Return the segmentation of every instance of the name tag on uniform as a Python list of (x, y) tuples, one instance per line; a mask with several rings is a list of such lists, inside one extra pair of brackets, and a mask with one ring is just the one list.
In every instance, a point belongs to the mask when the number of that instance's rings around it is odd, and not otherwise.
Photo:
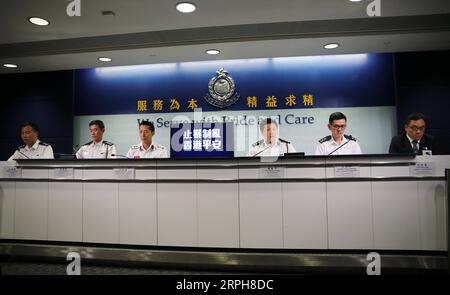
[(360, 166), (354, 166), (347, 165), (343, 166), (335, 166), (334, 169), (334, 176), (337, 177), (360, 177)]
[(270, 166), (265, 167), (259, 168), (259, 172), (258, 174), (259, 178), (284, 178), (285, 172), (285, 171), (284, 167)]
[(410, 175), (413, 176), (434, 176), (435, 174), (435, 163), (431, 162), (418, 162), (414, 164), (416, 165), (411, 165), (410, 168)]
[(134, 179), (135, 177), (135, 169), (133, 168), (114, 168), (113, 170), (114, 176), (115, 174), (116, 179)]
[(3, 167), (3, 177), (6, 178), (21, 178), (22, 176), (22, 169), (14, 166), (7, 166)]
[(74, 169), (72, 168), (55, 168), (53, 171), (53, 177), (57, 179), (73, 179), (74, 175)]

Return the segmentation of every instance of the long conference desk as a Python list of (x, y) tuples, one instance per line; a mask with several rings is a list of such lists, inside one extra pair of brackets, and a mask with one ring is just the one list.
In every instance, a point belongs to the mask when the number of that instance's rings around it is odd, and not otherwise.
[(445, 253), (447, 249), (447, 198), (445, 172), (450, 166), (450, 156), (424, 156), (361, 155), (328, 157), (314, 156), (298, 157), (177, 160), (172, 159), (148, 160), (113, 159), (109, 160), (22, 160), (0, 163), (0, 256), (13, 253), (13, 245), (53, 243), (82, 246), (114, 245), (114, 249), (133, 245), (154, 250), (187, 247), (188, 251), (221, 249), (238, 255), (256, 249), (281, 254), (291, 251), (309, 251), (314, 253), (350, 250), (360, 252), (395, 250)]

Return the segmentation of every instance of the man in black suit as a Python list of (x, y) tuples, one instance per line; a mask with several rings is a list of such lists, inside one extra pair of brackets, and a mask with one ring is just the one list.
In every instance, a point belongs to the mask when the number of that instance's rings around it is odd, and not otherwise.
[(426, 122), (424, 115), (420, 113), (413, 113), (408, 116), (406, 120), (404, 128), (405, 132), (402, 134), (391, 139), (391, 143), (389, 149), (389, 153), (413, 153), (421, 155), (423, 150), (431, 150), (433, 155), (439, 154), (437, 142), (435, 138), (429, 134), (425, 134)]

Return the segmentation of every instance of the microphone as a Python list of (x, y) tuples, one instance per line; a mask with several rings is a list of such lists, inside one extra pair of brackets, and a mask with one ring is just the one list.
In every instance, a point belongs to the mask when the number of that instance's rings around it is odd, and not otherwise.
[(279, 138), (278, 140), (283, 143), (285, 143), (286, 147), (286, 153), (289, 153), (289, 146), (290, 142), (286, 140)]
[(32, 159), (30, 157), (20, 151), (20, 149), (17, 149), (17, 151), (27, 159)]
[(345, 135), (343, 136), (349, 140), (334, 150), (330, 153), (327, 155), (331, 155), (332, 154), (347, 144), (351, 141), (356, 141), (356, 137), (355, 139), (352, 135)]
[(118, 157), (128, 159), (132, 159), (124, 155), (116, 154), (111, 154), (112, 157)]
[(80, 145), (76, 145), (77, 148), (73, 147), (72, 148), (75, 153), (79, 152), (78, 151), (78, 149), (77, 149), (79, 146)]
[(255, 157), (265, 151), (271, 147), (269, 144), (268, 146), (251, 157)]

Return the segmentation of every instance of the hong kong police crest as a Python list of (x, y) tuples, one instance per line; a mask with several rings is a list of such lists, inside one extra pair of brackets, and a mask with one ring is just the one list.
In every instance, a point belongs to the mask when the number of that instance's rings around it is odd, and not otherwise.
[(208, 94), (204, 97), (207, 102), (214, 106), (221, 108), (227, 107), (235, 103), (239, 99), (239, 95), (237, 94), (234, 80), (229, 75), (227, 71), (222, 68), (218, 71), (216, 71), (216, 76), (211, 79), (208, 84)]

